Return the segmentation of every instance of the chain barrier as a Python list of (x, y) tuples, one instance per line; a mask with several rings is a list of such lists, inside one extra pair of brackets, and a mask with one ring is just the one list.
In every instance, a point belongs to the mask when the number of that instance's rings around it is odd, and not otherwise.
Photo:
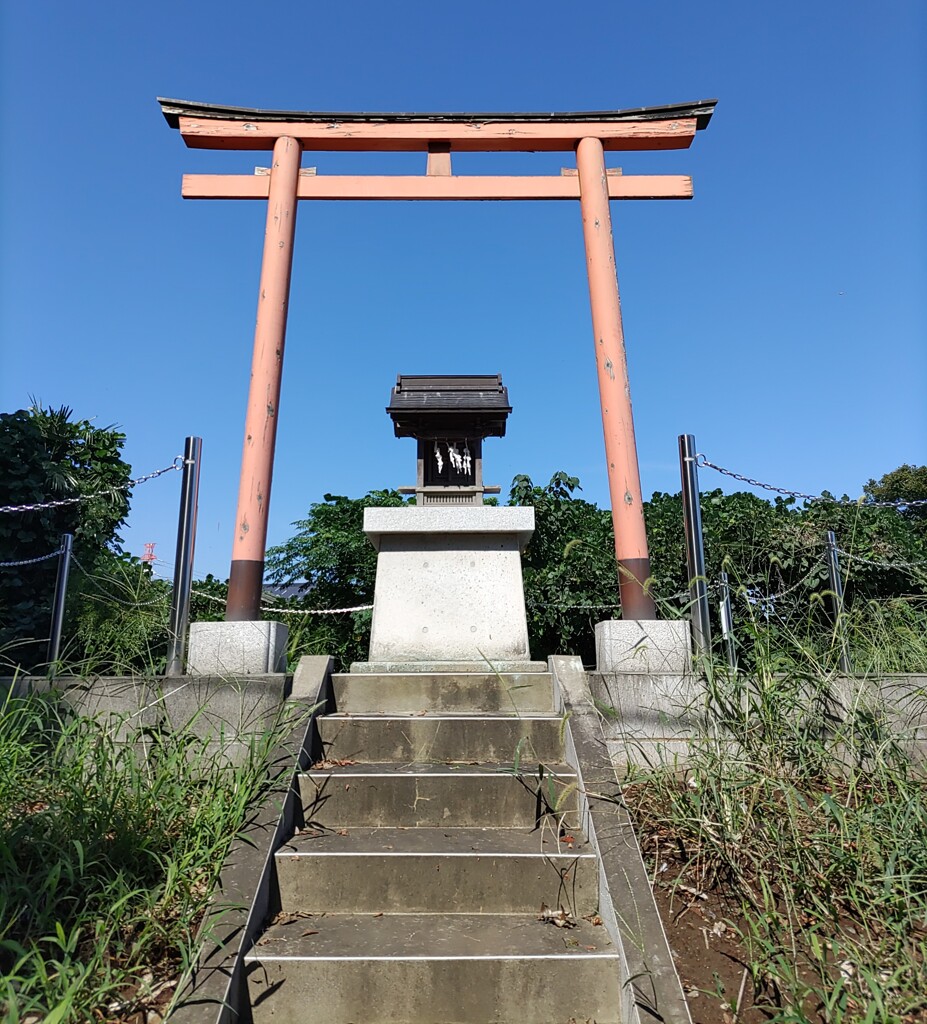
[(793, 593), (806, 584), (818, 571), (825, 563), (824, 557), (820, 557), (803, 577), (791, 585), (773, 594), (764, 594), (758, 586), (749, 587), (744, 585), (731, 586), (731, 590), (743, 597), (750, 603), (761, 603), (774, 602)]
[(171, 465), (129, 481), (125, 484), (89, 494), (79, 495), (74, 497), (39, 503), (16, 505), (0, 506), (0, 513), (17, 513), (42, 510), (67, 506), (84, 502), (99, 497), (108, 496), (122, 492), (161, 476), (169, 472), (181, 470), (185, 461), (183, 456), (176, 456)]
[(528, 600), (527, 605), (533, 608), (551, 608), (567, 610), (568, 609), (585, 609), (590, 610), (620, 608), (620, 602), (615, 602), (604, 604), (567, 604), (536, 602)]
[(153, 600), (144, 602), (127, 600), (119, 597), (103, 589), (98, 582), (96, 577), (86, 569), (72, 553), (72, 560), (78, 568), (97, 590), (97, 595), (88, 595), (99, 600), (101, 596), (125, 607), (142, 608), (163, 604), (170, 599), (170, 594), (164, 594)]
[(927, 506), (927, 499), (884, 501), (874, 501), (864, 497), (857, 500), (844, 500), (796, 491), (766, 483), (743, 475), (714, 464), (702, 452), (695, 455), (696, 464), (700, 467), (710, 469), (743, 483), (772, 492), (814, 503), (822, 503), (848, 507), (853, 505), (880, 508), (902, 508)]
[(21, 566), (39, 563), (45, 561), (58, 557), (61, 553), (63, 549), (59, 548), (47, 554), (29, 559), (14, 561), (0, 562), (0, 568), (13, 567)]
[(909, 562), (897, 561), (886, 561), (868, 558), (838, 548), (837, 551), (839, 555), (855, 562), (876, 567), (888, 569), (895, 569), (912, 570), (916, 572), (927, 573), (927, 560)]
[(276, 614), (305, 615), (330, 615), (354, 612), (373, 609), (373, 604), (366, 604), (357, 606), (335, 609), (315, 609), (311, 610), (293, 609), (287, 609), (271, 606), (261, 605), (261, 610)]
[[(260, 606), (261, 610), (277, 614), (292, 615), (329, 615), (347, 613), (373, 609), (372, 603), (358, 606), (334, 609), (290, 609), (264, 605)], [(226, 605), (226, 600), (193, 588), (192, 593), (197, 596), (218, 604)]]

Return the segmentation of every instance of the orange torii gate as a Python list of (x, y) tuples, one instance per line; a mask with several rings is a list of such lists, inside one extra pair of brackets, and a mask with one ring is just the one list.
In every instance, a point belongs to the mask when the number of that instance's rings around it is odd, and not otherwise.
[[(610, 199), (689, 199), (693, 195), (691, 178), (683, 175), (636, 176), (605, 168), (604, 151), (684, 149), (709, 122), (717, 101), (610, 111), (570, 113), (335, 113), (258, 110), (158, 98), (166, 120), (192, 149), (273, 150), (272, 166), (249, 175), (183, 175), (182, 196), (193, 199), (267, 199), (268, 206), (226, 619), (255, 620), (259, 618), (297, 202), (301, 200), (580, 200), (622, 610), (625, 619), (655, 619), (655, 605), (645, 587), (650, 571), (610, 217)], [(322, 175), (300, 166), (302, 151), (419, 151), (427, 154), (425, 175)], [(566, 152), (576, 150), (576, 169), (564, 168), (559, 176), (453, 176), (450, 161), (454, 152)]]

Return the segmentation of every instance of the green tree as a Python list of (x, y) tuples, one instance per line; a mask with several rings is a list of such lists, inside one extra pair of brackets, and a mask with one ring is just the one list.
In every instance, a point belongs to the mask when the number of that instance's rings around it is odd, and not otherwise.
[(509, 495), (510, 504), (535, 507), (535, 531), (522, 557), (530, 645), (533, 657), (542, 659), (551, 654), (578, 654), (587, 662), (594, 661), (594, 624), (617, 614), (618, 579), (610, 513), (573, 495), (580, 488), (579, 479), (558, 471), (545, 487), (535, 486), (528, 476), (515, 476)]
[(864, 487), (865, 494), (876, 502), (906, 502), (919, 501), (925, 504), (901, 506), (898, 510), (903, 517), (916, 523), (921, 536), (927, 539), (927, 466), (903, 465), (884, 475), (878, 480), (870, 479)]
[[(298, 602), (280, 602), (281, 606), (296, 608), (302, 605), (314, 609), (330, 609), (350, 607), (372, 603), (376, 572), (376, 553), (363, 532), (363, 510), (368, 507), (400, 507), (410, 502), (395, 490), (374, 490), (359, 500), (326, 493), (323, 502), (311, 504), (307, 517), (294, 523), (298, 531), (289, 541), (268, 550), (266, 564), (268, 581), (278, 584), (304, 584), (303, 599)], [(291, 632), (297, 632), (298, 649), (304, 653), (332, 653), (345, 666), (353, 660), (367, 660), (371, 612), (361, 612), (311, 617), (301, 620), (288, 617)]]
[[(127, 486), (132, 468), (120, 457), (126, 436), (112, 427), (98, 427), (86, 420), (74, 420), (71, 408), (46, 409), (37, 403), (30, 408), (0, 415), (0, 502), (1, 506), (35, 504), (77, 498), (81, 500), (54, 507), (0, 514), (0, 562), (23, 561), (45, 555), (59, 547), (62, 533), (74, 535), (74, 553), (89, 570), (96, 571), (103, 561), (121, 553), (119, 532), (129, 509)], [(51, 559), (30, 564), (0, 568), (0, 650), (6, 661), (31, 667), (42, 662), (58, 561)]]

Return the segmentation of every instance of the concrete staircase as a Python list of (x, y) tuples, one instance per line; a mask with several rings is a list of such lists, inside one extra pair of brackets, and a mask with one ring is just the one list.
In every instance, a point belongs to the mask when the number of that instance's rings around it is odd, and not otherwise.
[[(561, 718), (555, 713), (552, 680), (548, 673), (353, 674), (332, 677), (337, 712), (317, 719), (325, 758), (300, 779), (306, 825), (275, 855), (280, 910), (245, 959), (253, 1022), (322, 1022), (326, 1024), (443, 1024), (471, 1022), (504, 1024), (605, 1024), (620, 1021), (619, 956), (597, 916), (599, 861), (578, 826), (575, 775), (563, 762)], [(555, 916), (563, 907), (569, 927), (539, 917), (543, 903)]]

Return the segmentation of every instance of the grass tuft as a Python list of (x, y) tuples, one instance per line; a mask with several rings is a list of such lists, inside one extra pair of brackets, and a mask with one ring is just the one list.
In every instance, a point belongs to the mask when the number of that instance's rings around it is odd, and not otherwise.
[(195, 958), (194, 934), (231, 841), (245, 825), (248, 814), (268, 784), (272, 753), (285, 728), (254, 737), (247, 753), (233, 764), (227, 755), (189, 731), (133, 730), (123, 721), (118, 738), (112, 722), (76, 715), (59, 693), (9, 698), (0, 711), (0, 1014), (8, 1022), (121, 1020), (149, 1003), (163, 1006), (181, 970)]
[[(690, 744), (685, 770), (659, 764), (632, 770), (624, 795), (640, 831), (643, 848), (675, 892), (709, 892), (721, 898), (730, 916), (726, 924), (738, 935), (750, 988), (744, 1001), (753, 1015), (737, 1019), (803, 1024), (893, 1024), (927, 1019), (927, 784), (916, 746), (898, 732), (894, 706), (881, 703), (871, 682), (841, 680), (829, 652), (781, 629), (755, 635), (754, 661), (747, 674), (709, 665), (699, 733)], [(849, 634), (853, 652), (872, 651), (872, 663), (898, 667), (887, 653), (895, 632), (878, 632), (870, 618), (864, 636)], [(927, 664), (927, 637), (904, 636), (904, 656)], [(909, 700), (920, 699), (913, 682)], [(723, 995), (730, 1008), (736, 992)]]

